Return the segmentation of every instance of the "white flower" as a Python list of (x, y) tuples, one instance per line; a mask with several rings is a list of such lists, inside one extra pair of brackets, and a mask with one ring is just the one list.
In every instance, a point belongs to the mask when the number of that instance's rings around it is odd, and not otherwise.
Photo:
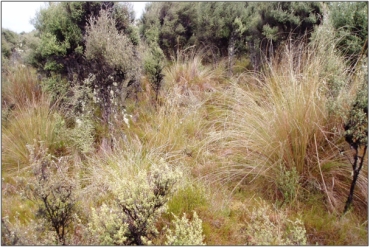
[(76, 122), (78, 128), (81, 127), (83, 122), (78, 118), (77, 117)]

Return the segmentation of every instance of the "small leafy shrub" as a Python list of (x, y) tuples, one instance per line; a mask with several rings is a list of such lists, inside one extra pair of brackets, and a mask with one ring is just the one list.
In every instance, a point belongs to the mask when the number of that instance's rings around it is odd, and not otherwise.
[(3, 245), (56, 245), (56, 235), (54, 231), (50, 231), (50, 228), (47, 226), (46, 219), (42, 218), (38, 219), (28, 219), (26, 224), (22, 223), (20, 219), (19, 214), (16, 214), (12, 220), (7, 216), (2, 217), (1, 221), (2, 235), (1, 240)]
[(283, 195), (285, 204), (286, 203), (293, 202), (295, 199), (298, 193), (299, 179), (299, 175), (297, 172), (295, 167), (291, 167), (293, 168), (291, 170), (287, 170), (284, 166), (280, 166), (280, 173), (277, 178), (277, 187)]
[(181, 219), (174, 215), (175, 219), (173, 223), (175, 227), (174, 231), (167, 229), (167, 235), (166, 233), (167, 241), (164, 243), (167, 245), (205, 245), (203, 241), (204, 236), (202, 234), (203, 230), (202, 229), (202, 220), (198, 218), (196, 213), (194, 210), (192, 222), (188, 220), (185, 213)]
[(33, 168), (34, 175), (34, 179), (30, 179), (27, 187), (29, 191), (29, 199), (36, 201), (38, 204), (38, 209), (37, 216), (46, 219), (48, 224), (53, 228), (56, 234), (56, 242), (65, 245), (67, 232), (69, 227), (72, 222), (72, 217), (75, 212), (77, 197), (75, 193), (75, 183), (68, 175), (68, 166), (63, 157), (56, 161), (48, 152), (43, 143), (35, 143), (32, 145), (28, 145), (27, 147), (30, 153), (30, 162)]
[(249, 221), (247, 224), (247, 228), (246, 232), (248, 236), (247, 239), (247, 244), (250, 245), (307, 245), (306, 231), (305, 227), (302, 221), (299, 219), (292, 220), (288, 219), (286, 214), (282, 211), (272, 210), (271, 207), (264, 202), (261, 202), (260, 205), (251, 212)]
[(60, 101), (58, 102), (63, 103), (67, 100), (66, 96), (68, 91), (69, 85), (68, 81), (67, 81), (60, 76), (56, 75), (54, 75), (50, 77), (43, 80), (41, 84), (42, 84), (43, 91), (47, 92), (51, 97), (52, 102)]
[(115, 202), (108, 211), (107, 205), (103, 205), (99, 211), (99, 216), (93, 212), (93, 219), (89, 227), (92, 233), (99, 236), (99, 244), (112, 244), (116, 243), (127, 245), (135, 245), (151, 244), (151, 239), (158, 235), (155, 225), (161, 214), (166, 211), (168, 200), (176, 188), (175, 185), (181, 177), (181, 173), (177, 170), (172, 170), (166, 163), (163, 162), (159, 165), (152, 165), (149, 172), (140, 169), (135, 180), (131, 179), (126, 179), (116, 180), (111, 184), (110, 189), (115, 199)]
[(128, 230), (128, 224), (121, 221), (125, 217), (123, 212), (117, 208), (112, 209), (112, 207), (105, 204), (101, 204), (103, 205), (97, 210), (94, 208), (92, 209), (91, 220), (89, 224), (89, 228), (96, 242), (102, 245), (125, 245), (127, 240)]
[(94, 131), (95, 133), (94, 125), (93, 121), (86, 117), (82, 117), (84, 118), (77, 118), (75, 127), (72, 129), (68, 130), (69, 135), (69, 139), (72, 141), (72, 145), (83, 154), (87, 154), (93, 151), (94, 145)]
[(162, 85), (163, 74), (163, 70), (165, 63), (164, 64), (165, 58), (163, 52), (160, 47), (156, 45), (153, 43), (152, 45), (151, 43), (149, 50), (146, 55), (144, 59), (144, 69), (149, 78), (150, 83), (156, 94), (156, 101), (158, 98), (159, 91)]

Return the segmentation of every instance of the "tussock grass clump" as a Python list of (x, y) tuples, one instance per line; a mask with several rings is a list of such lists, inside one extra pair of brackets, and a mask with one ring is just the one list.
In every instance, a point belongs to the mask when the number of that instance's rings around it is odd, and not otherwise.
[[(316, 47), (300, 46), (296, 51), (288, 46), (280, 58), (268, 64), (262, 76), (248, 75), (232, 85), (215, 103), (221, 116), (209, 131), (204, 151), (210, 152), (210, 156), (220, 158), (216, 161), (222, 164), (221, 168), (216, 169), (211, 176), (211, 180), (225, 182), (231, 181), (235, 184), (248, 183), (255, 186), (268, 197), (278, 199), (283, 197), (288, 192), (282, 190), (281, 182), (277, 177), (281, 170), (291, 172), (296, 171), (300, 179), (295, 179), (295, 185), (291, 185), (289, 189), (303, 196), (308, 191), (317, 190), (325, 194), (328, 207), (332, 210), (341, 209), (350, 185), (351, 173), (351, 165), (346, 159), (350, 152), (343, 139), (343, 132), (344, 114), (359, 82), (351, 79), (343, 66), (339, 67), (336, 75), (341, 74), (343, 82), (339, 89), (335, 87), (336, 93), (332, 93), (334, 89), (327, 82), (333, 79), (333, 74), (327, 73), (328, 63), (341, 59), (331, 46), (327, 46), (327, 50), (324, 54)], [(363, 205), (367, 205), (366, 175), (362, 175), (358, 182), (356, 197)], [(254, 83), (249, 85), (249, 80)]]
[(26, 145), (34, 143), (34, 140), (44, 142), (50, 153), (57, 156), (63, 155), (67, 151), (66, 148), (67, 137), (63, 133), (65, 127), (63, 117), (54, 109), (50, 108), (50, 100), (45, 96), (40, 99), (40, 102), (34, 102), (26, 107), (14, 109), (9, 119), (9, 124), (2, 126), (2, 143), (3, 147), (2, 154), (2, 171), (15, 171), (29, 166), (29, 152), (27, 149)]
[[(203, 139), (204, 129), (204, 120), (207, 116), (207, 110), (203, 107), (204, 103), (207, 99), (211, 98), (213, 94), (219, 90), (217, 83), (222, 81), (224, 78), (221, 70), (202, 65), (201, 59), (201, 55), (197, 55), (193, 52), (189, 54), (184, 51), (178, 55), (178, 59), (164, 70), (164, 82), (160, 92), (159, 101), (153, 112), (147, 113), (141, 112), (142, 116), (138, 120), (133, 128), (144, 145), (148, 147), (161, 147), (165, 148), (165, 152), (174, 153), (191, 157), (197, 152), (196, 147), (198, 142)], [(151, 105), (145, 108), (150, 109)]]
[(13, 105), (22, 106), (26, 106), (33, 102), (38, 102), (42, 97), (42, 92), (40, 82), (37, 77), (35, 69), (27, 67), (23, 65), (18, 65), (12, 68), (10, 73), (4, 73), (2, 80), (2, 107), (10, 107)]
[(204, 93), (216, 91), (217, 85), (225, 80), (225, 71), (224, 66), (221, 62), (217, 67), (213, 67), (210, 65), (204, 65), (203, 62), (202, 51), (195, 52), (193, 48), (191, 51), (183, 51), (178, 54), (177, 59), (173, 61), (173, 64), (164, 69), (163, 93), (166, 97), (167, 101), (172, 102), (172, 104), (183, 106), (200, 100), (204, 97)]

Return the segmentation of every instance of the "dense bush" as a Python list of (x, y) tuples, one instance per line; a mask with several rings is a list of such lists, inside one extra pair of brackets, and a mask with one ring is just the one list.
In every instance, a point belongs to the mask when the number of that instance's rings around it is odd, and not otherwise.
[(141, 19), (141, 32), (144, 38), (151, 34), (156, 34), (159, 38), (157, 42), (167, 57), (176, 56), (180, 48), (184, 49), (193, 45), (211, 48), (214, 55), (229, 58), (229, 74), (234, 63), (234, 56), (249, 55), (254, 68), (258, 69), (261, 64), (261, 54), (270, 58), (274, 56), (278, 47), (290, 37), (296, 38), (312, 31), (314, 26), (320, 24), (321, 12), (320, 3), (294, 3), (290, 2), (278, 3), (243, 3), (239, 2), (229, 3), (216, 2), (188, 3), (173, 2), (175, 3), (152, 3), (148, 5), (146, 11)]
[(90, 66), (89, 82), (88, 86), (93, 92), (104, 112), (102, 117), (107, 123), (112, 112), (122, 109), (124, 101), (129, 93), (129, 87), (138, 87), (140, 72), (140, 58), (137, 50), (129, 38), (118, 31), (115, 26), (115, 20), (111, 18), (109, 12), (102, 10), (98, 19), (90, 19), (88, 27), (86, 31), (86, 48), (85, 55)]
[(98, 244), (121, 244), (128, 245), (137, 244), (135, 245), (149, 244), (153, 238), (157, 236), (158, 232), (155, 225), (161, 214), (166, 211), (166, 204), (176, 188), (176, 184), (181, 176), (180, 172), (176, 170), (172, 170), (167, 164), (163, 163), (156, 165), (153, 164), (149, 172), (141, 169), (136, 176), (135, 180), (128, 179), (112, 181), (110, 188), (115, 200), (113, 204), (108, 206), (104, 204), (99, 211), (98, 215), (93, 210), (92, 221), (89, 227), (98, 240)]
[[(101, 118), (106, 125), (111, 121), (112, 113), (120, 113), (124, 104), (124, 100), (133, 92), (138, 91), (140, 74), (140, 57), (136, 46), (139, 44), (137, 31), (133, 25), (134, 20), (132, 6), (128, 4), (120, 4), (112, 2), (70, 2), (51, 4), (48, 8), (42, 9), (34, 20), (34, 24), (41, 38), (40, 44), (32, 55), (34, 65), (48, 76), (47, 87), (52, 94), (66, 97), (65, 90), (70, 95), (76, 94), (76, 90), (84, 89), (89, 97), (73, 102), (78, 105), (71, 105), (71, 102), (65, 102), (68, 108), (72, 108), (77, 115), (92, 113), (91, 109), (84, 109), (81, 105), (93, 105), (100, 108), (100, 114), (95, 110), (96, 117)], [(59, 83), (52, 78), (68, 79), (69, 84), (63, 84), (68, 87), (60, 90), (59, 86), (53, 85)]]
[(330, 3), (328, 7), (330, 11), (329, 17), (332, 24), (336, 31), (335, 33), (336, 37), (340, 38), (340, 41), (338, 45), (338, 49), (348, 58), (353, 66), (357, 61), (361, 55), (367, 56), (367, 52), (363, 49), (367, 47), (368, 41), (368, 2), (343, 2), (341, 3)]

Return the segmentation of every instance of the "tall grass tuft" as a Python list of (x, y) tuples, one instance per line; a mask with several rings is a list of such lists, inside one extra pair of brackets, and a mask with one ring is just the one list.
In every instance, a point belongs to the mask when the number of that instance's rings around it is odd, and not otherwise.
[(213, 91), (216, 83), (221, 83), (225, 78), (225, 66), (223, 63), (219, 63), (215, 68), (210, 65), (204, 65), (203, 61), (203, 57), (204, 51), (198, 51), (192, 48), (187, 48), (191, 50), (185, 50), (178, 53), (176, 60), (173, 60), (173, 63), (164, 70), (164, 92), (175, 87), (180, 88), (180, 93), (184, 93), (187, 89), (191, 89), (193, 91)]
[(53, 155), (58, 156), (63, 155), (66, 151), (66, 145), (67, 137), (62, 133), (65, 126), (62, 116), (56, 111), (50, 107), (50, 99), (44, 95), (38, 102), (33, 102), (26, 107), (18, 107), (14, 109), (8, 120), (10, 124), (2, 124), (2, 171), (14, 171), (25, 168), (29, 166), (29, 153), (26, 146), (34, 143), (34, 141), (42, 141), (48, 149)]
[[(349, 106), (359, 82), (350, 77), (343, 59), (337, 55), (331, 43), (325, 47), (319, 42), (313, 42), (311, 47), (301, 43), (296, 45), (288, 44), (281, 56), (267, 65), (262, 76), (248, 75), (236, 82), (215, 102), (222, 117), (209, 131), (204, 150), (210, 153), (215, 162), (223, 164), (209, 175), (213, 181), (230, 182), (234, 184), (248, 183), (259, 188), (262, 193), (271, 198), (287, 200), (283, 194), (289, 194), (290, 201), (297, 199), (288, 191), (295, 191), (303, 198), (306, 192), (318, 191), (325, 195), (328, 207), (332, 210), (342, 208), (351, 181), (351, 165), (346, 158), (351, 152), (343, 140), (343, 126), (346, 110)], [(363, 174), (359, 181), (356, 197), (362, 205), (367, 205), (367, 176)], [(278, 177), (287, 172), (297, 172), (298, 179), (293, 179), (287, 192)], [(332, 86), (341, 75), (341, 85)], [(336, 67), (337, 71), (332, 70), (332, 66)]]
[(27, 67), (23, 65), (18, 65), (12, 68), (10, 73), (4, 73), (2, 84), (2, 107), (9, 107), (13, 105), (26, 106), (34, 101), (38, 101), (42, 98), (42, 93), (41, 86), (34, 69)]

